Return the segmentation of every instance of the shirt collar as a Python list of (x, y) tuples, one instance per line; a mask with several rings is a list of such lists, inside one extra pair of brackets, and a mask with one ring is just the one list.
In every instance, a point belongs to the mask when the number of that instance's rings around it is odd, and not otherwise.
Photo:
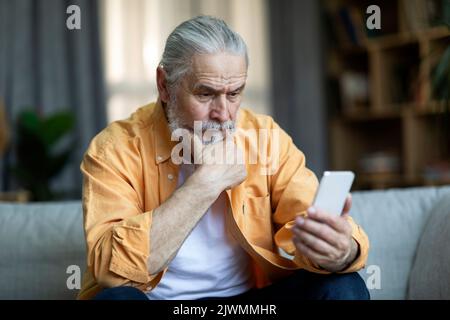
[(171, 141), (171, 132), (160, 100), (159, 98), (155, 104), (155, 120), (154, 127), (155, 147), (155, 160), (158, 165), (170, 158), (172, 149), (179, 141)]

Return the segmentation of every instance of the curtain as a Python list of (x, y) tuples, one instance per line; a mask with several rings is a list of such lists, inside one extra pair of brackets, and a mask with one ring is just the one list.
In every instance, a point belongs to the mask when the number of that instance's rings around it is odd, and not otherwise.
[[(79, 197), (81, 188), (81, 175), (79, 167), (84, 152), (93, 136), (106, 125), (106, 117), (99, 34), (98, 8), (97, 1), (87, 0), (14, 0), (0, 0), (0, 96), (4, 101), (9, 122), (13, 124), (21, 110), (32, 108), (45, 115), (61, 110), (71, 109), (76, 117), (75, 133), (72, 158), (69, 164), (53, 183), (55, 188), (72, 192), (74, 197)], [(14, 162), (14, 134), (12, 145), (6, 157), (1, 160), (1, 186), (4, 191), (15, 188), (14, 180), (9, 169)], [(70, 5), (78, 5), (81, 13), (81, 29), (69, 30), (66, 25), (66, 20), (71, 15), (65, 12)]]
[(269, 0), (269, 13), (272, 77), (272, 101), (274, 118), (291, 136), (298, 147), (305, 153), (307, 164), (317, 175), (321, 175), (322, 171), (326, 169), (327, 163), (326, 145), (327, 141), (326, 137), (327, 133), (325, 105), (324, 64), (322, 58), (323, 51), (321, 38), (322, 34), (320, 20), (320, 2), (316, 0)]

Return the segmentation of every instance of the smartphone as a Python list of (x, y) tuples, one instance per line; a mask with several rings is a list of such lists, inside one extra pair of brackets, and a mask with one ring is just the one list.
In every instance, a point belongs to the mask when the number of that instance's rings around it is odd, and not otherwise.
[(341, 215), (342, 211), (344, 207), (346, 198), (349, 193), (354, 180), (355, 174), (351, 171), (325, 171), (320, 181), (320, 183), (313, 202), (313, 206), (318, 208), (330, 214)]

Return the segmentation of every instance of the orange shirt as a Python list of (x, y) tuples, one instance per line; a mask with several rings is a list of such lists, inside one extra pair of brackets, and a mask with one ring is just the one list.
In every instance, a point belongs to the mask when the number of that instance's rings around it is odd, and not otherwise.
[[(103, 287), (126, 285), (134, 286), (145, 292), (155, 288), (166, 270), (156, 274), (148, 274), (147, 261), (152, 254), (149, 238), (153, 210), (159, 206), (173, 193), (177, 186), (178, 166), (172, 162), (171, 151), (178, 141), (171, 141), (171, 136), (161, 103), (157, 102), (140, 108), (128, 119), (112, 123), (92, 140), (80, 167), (84, 177), (83, 196), (84, 226), (87, 244), (87, 268), (78, 298), (90, 299)], [(268, 116), (258, 115), (241, 108), (237, 123), (236, 143), (244, 147), (244, 155), (256, 149), (239, 130), (272, 129), (279, 133), (277, 144), (268, 133), (268, 146), (278, 144), (276, 171), (262, 175), (264, 164), (246, 161), (247, 177), (245, 181), (227, 192), (230, 210), (226, 220), (228, 229), (252, 258), (258, 288), (301, 268), (320, 273), (329, 273), (297, 252), (292, 242), (291, 226), (296, 215), (306, 215), (306, 210), (311, 204), (319, 182), (313, 172), (306, 168), (304, 155), (293, 143), (291, 138)], [(348, 216), (352, 229), (352, 235), (360, 247), (357, 259), (343, 273), (356, 271), (364, 267), (368, 256), (369, 242), (365, 232)], [(285, 251), (291, 258), (281, 254), (279, 248)]]

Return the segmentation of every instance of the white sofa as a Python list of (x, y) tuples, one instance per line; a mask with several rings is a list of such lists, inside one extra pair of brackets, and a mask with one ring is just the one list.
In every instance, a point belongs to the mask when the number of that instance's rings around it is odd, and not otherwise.
[[(385, 191), (355, 192), (353, 196), (353, 205), (351, 213), (367, 232), (372, 243), (367, 267), (360, 271), (370, 290), (373, 299), (450, 299), (450, 250), (447, 245), (450, 241), (450, 186), (437, 188), (430, 187), (426, 188), (394, 189)], [(66, 202), (62, 203), (22, 204), (0, 203), (0, 299), (74, 299), (77, 293), (77, 278), (78, 268), (83, 274), (85, 266), (85, 245), (82, 224), (82, 211), (80, 202)]]

